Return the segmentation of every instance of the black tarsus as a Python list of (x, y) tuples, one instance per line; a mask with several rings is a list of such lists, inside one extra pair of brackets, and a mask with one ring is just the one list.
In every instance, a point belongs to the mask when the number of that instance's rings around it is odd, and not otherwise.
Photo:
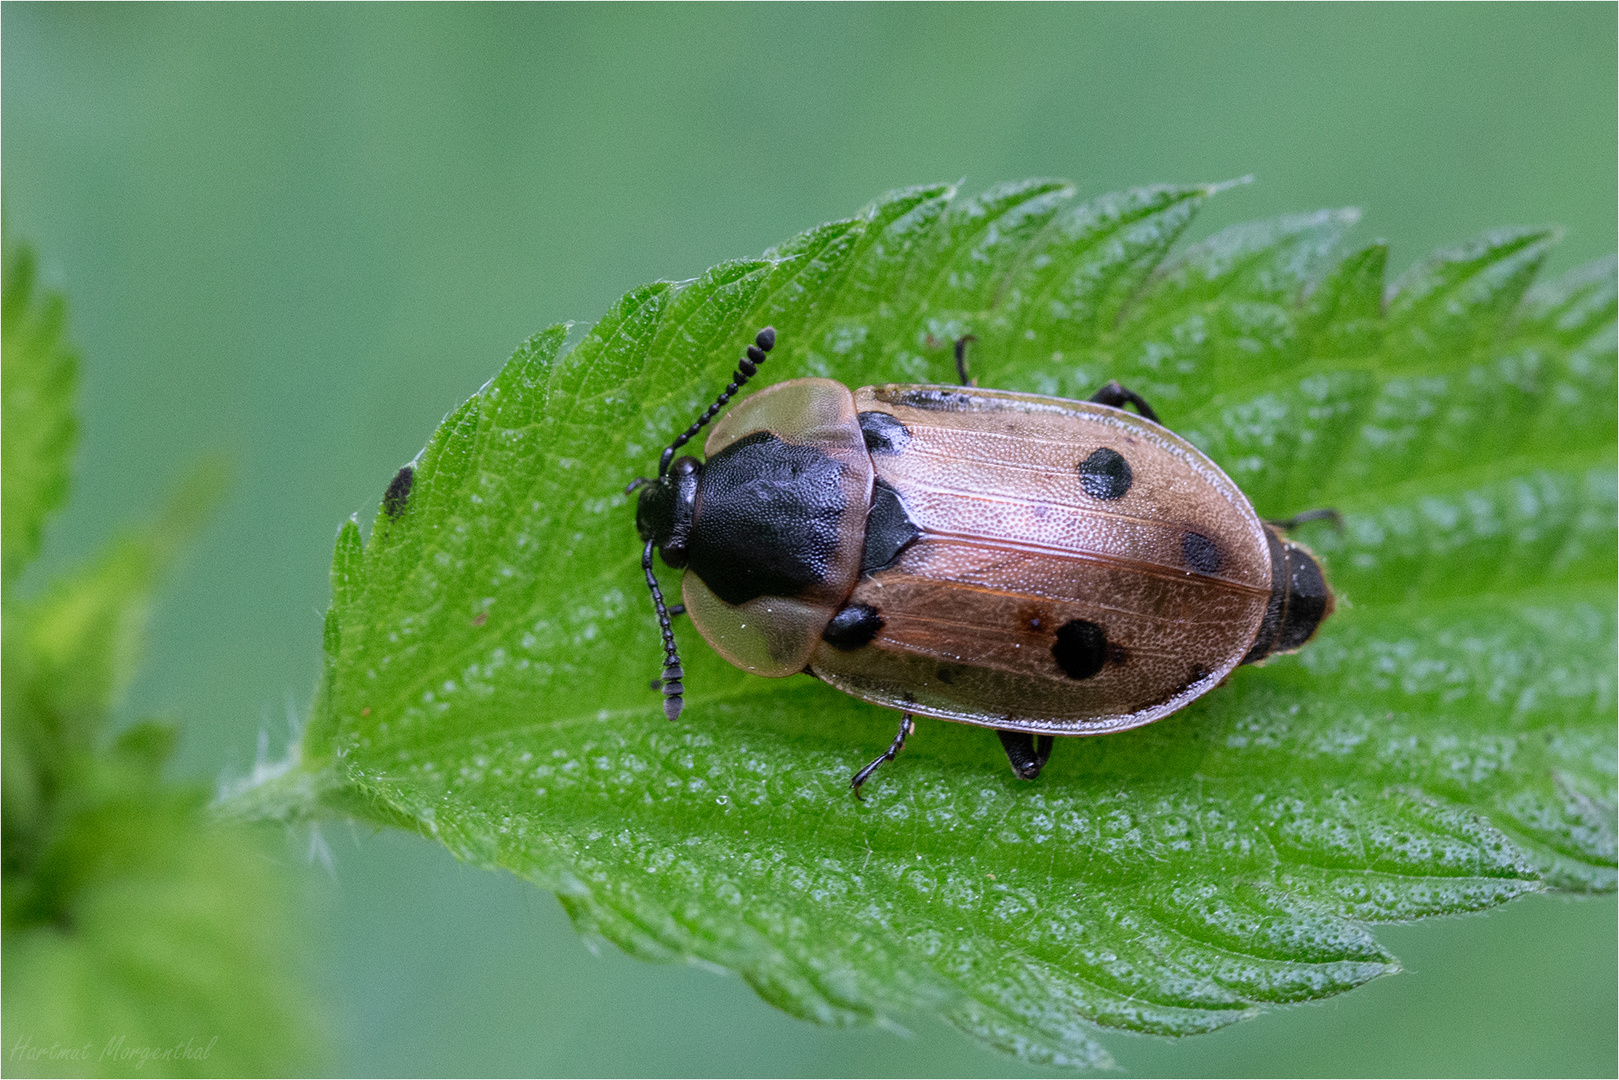
[(954, 344), (954, 355), (960, 386), (976, 387), (976, 381), (969, 377), (966, 355), (967, 344), (978, 340), (975, 335), (969, 334), (957, 339)]
[(648, 539), (643, 551), (642, 565), (647, 585), (652, 597), (662, 636), (664, 649), (664, 665), (658, 685), (664, 696), (664, 711), (667, 719), (673, 721), (678, 718), (683, 708), (683, 672), (668, 612), (653, 569), (654, 542)]
[(1049, 759), (1054, 746), (1054, 736), (1041, 734), (1037, 737), (1026, 731), (996, 729), (1014, 773), (1019, 779), (1032, 780), (1038, 777)]
[(887, 762), (892, 761), (903, 748), (909, 735), (914, 733), (914, 720), (911, 713), (903, 712), (901, 718), (898, 733), (887, 750), (860, 770), (851, 778), (850, 785), (856, 798), (861, 799), (860, 789), (876, 769)]
[(1155, 423), (1160, 423), (1158, 415), (1138, 394), (1124, 387), (1115, 380), (1111, 380), (1094, 394), (1089, 400), (1094, 403), (1120, 408), (1126, 403), (1134, 404), (1141, 416)]
[(1303, 524), (1319, 520), (1328, 520), (1332, 522), (1335, 529), (1343, 530), (1343, 519), (1341, 514), (1336, 508), (1319, 508), (1300, 513), (1286, 519), (1278, 520), (1268, 520), (1268, 524), (1284, 532), (1289, 532)]
[(695, 421), (661, 453), (659, 465), (659, 478), (665, 476), (676, 451), (699, 433), (755, 373), (775, 344), (776, 334), (774, 328), (766, 326), (756, 336), (755, 343), (747, 348), (745, 358), (740, 361), (731, 381), (727, 387), (699, 418)]

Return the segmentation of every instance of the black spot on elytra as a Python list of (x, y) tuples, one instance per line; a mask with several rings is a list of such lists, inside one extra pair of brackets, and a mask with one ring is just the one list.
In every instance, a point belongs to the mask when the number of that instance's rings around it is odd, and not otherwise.
[(1067, 676), (1076, 680), (1090, 679), (1100, 672), (1109, 658), (1108, 642), (1103, 627), (1087, 620), (1076, 619), (1068, 622), (1058, 629), (1051, 651), (1059, 667)]
[(396, 518), (406, 509), (413, 484), (414, 471), (412, 466), (408, 465), (401, 468), (389, 484), (382, 499), (382, 508), (387, 517), (391, 519)]
[(836, 648), (843, 651), (851, 651), (870, 642), (883, 627), (884, 621), (876, 608), (862, 604), (850, 604), (838, 611), (823, 632), (823, 639)]
[(1186, 565), (1198, 573), (1214, 574), (1221, 568), (1222, 560), (1218, 545), (1210, 538), (1197, 532), (1189, 532), (1184, 535), (1182, 546), (1183, 555)]
[(1128, 492), (1133, 480), (1132, 470), (1124, 457), (1112, 449), (1104, 447), (1094, 451), (1078, 465), (1081, 485), (1086, 494), (1094, 498), (1111, 501), (1121, 498)]
[(868, 453), (897, 453), (905, 448), (911, 440), (911, 435), (903, 423), (890, 414), (878, 411), (866, 411), (858, 414), (858, 421)]

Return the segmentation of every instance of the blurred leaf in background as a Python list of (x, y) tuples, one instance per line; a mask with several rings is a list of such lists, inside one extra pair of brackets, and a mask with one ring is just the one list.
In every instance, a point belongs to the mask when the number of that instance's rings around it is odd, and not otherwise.
[(177, 742), (175, 726), (150, 719), (113, 732), (108, 717), (137, 666), (153, 590), (181, 544), (191, 537), (223, 488), (219, 467), (199, 468), (152, 524), (124, 534), (90, 564), (47, 584), (37, 595), (19, 594), (16, 579), (38, 548), (46, 517), (65, 499), (73, 446), (76, 358), (66, 342), (64, 299), (39, 287), (31, 252), (7, 246), (3, 295), (4, 454), (0, 479), (4, 498), (3, 781), (3, 1070), (9, 1075), (244, 1075), (296, 1072), (311, 1065), (321, 1037), (313, 1008), (296, 976), (299, 942), (291, 920), (296, 890), (270, 857), (274, 845), (264, 831), (210, 823), (206, 788), (163, 781), (162, 772)]
[(73, 407), (78, 362), (65, 337), (65, 302), (59, 294), (41, 292), (36, 298), (36, 269), (31, 252), (21, 248), (7, 253), (2, 304), (4, 333), (0, 341), (5, 379), (0, 385), (5, 424), (0, 431), (0, 457), (5, 463), (5, 483), (0, 493), (0, 561), (4, 568), (0, 585), (9, 590), (23, 566), (37, 554), (45, 518), (65, 500), (77, 431)]
[[(290, 769), (237, 795), (238, 812), (294, 816), (335, 811), (432, 835), (472, 864), (509, 869), (557, 892), (579, 928), (647, 959), (693, 959), (734, 969), (767, 1000), (807, 1020), (896, 1024), (925, 1009), (1024, 1061), (1072, 1067), (1109, 1064), (1092, 1026), (1179, 1036), (1210, 1031), (1272, 1005), (1332, 996), (1399, 967), (1366, 925), (1483, 909), (1533, 890), (1612, 891), (1615, 865), (1615, 261), (1609, 256), (1532, 290), (1556, 233), (1508, 228), (1432, 257), (1386, 290), (1386, 247), (1348, 243), (1356, 213), (1323, 211), (1231, 227), (1174, 259), (1170, 252), (1214, 187), (1153, 187), (1081, 201), (1064, 181), (1025, 181), (959, 200), (950, 186), (901, 190), (747, 261), (631, 291), (570, 351), (563, 326), (539, 334), (444, 424), (382, 503), (366, 540), (351, 519), (336, 541), (322, 696)], [(989, 732), (925, 719), (903, 757), (854, 802), (846, 780), (887, 741), (888, 715), (809, 679), (763, 680), (729, 668), (684, 627), (688, 711), (669, 726), (646, 682), (660, 664), (624, 482), (655, 467), (659, 448), (710, 400), (755, 329), (778, 328), (767, 377), (827, 376), (850, 383), (950, 381), (952, 340), (975, 334), (974, 372), (982, 385), (1081, 397), (1117, 377), (1223, 466), (1270, 519), (1328, 504), (1346, 515), (1341, 535), (1322, 523), (1309, 532), (1342, 605), (1305, 652), (1242, 671), (1172, 719), (1109, 737), (1066, 740), (1038, 784), (1013, 780)]]

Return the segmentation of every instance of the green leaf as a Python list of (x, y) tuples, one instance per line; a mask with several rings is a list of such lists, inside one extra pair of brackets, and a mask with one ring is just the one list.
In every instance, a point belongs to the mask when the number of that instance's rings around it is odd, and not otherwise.
[(78, 432), (72, 409), (77, 376), (77, 359), (65, 340), (65, 303), (60, 294), (38, 290), (33, 252), (22, 245), (12, 249), (8, 239), (4, 256), (3, 287), (0, 291), (0, 426), (0, 564), (0, 581), (7, 590), (38, 551), (44, 520), (66, 497), (70, 460)]
[(320, 1040), (295, 967), (290, 928), (295, 891), (275, 862), (275, 839), (247, 828), (210, 825), (203, 812), (206, 793), (157, 784), (147, 746), (107, 761), (85, 761), (55, 810), (47, 844), (24, 875), (7, 875), (3, 1025), (8, 1075), (256, 1075), (300, 1072), (313, 1065), (310, 1048)]
[(94, 562), (78, 574), (53, 582), (46, 594), (22, 608), (30, 637), (29, 652), (42, 669), (34, 684), (47, 698), (45, 706), (63, 715), (82, 718), (71, 723), (88, 734), (89, 725), (100, 720), (122, 692), (137, 668), (155, 586), (182, 544), (192, 537), (224, 490), (224, 469), (218, 463), (199, 466), (177, 491), (154, 522), (113, 542)]
[(155, 587), (182, 542), (190, 538), (221, 490), (222, 470), (214, 464), (198, 468), (154, 522), (115, 541), (95, 561), (24, 599), (11, 593), (11, 579), (38, 547), (41, 521), (65, 493), (67, 456), (72, 440), (73, 357), (62, 349), (62, 300), (32, 298), (32, 262), (21, 252), (6, 262), (4, 465), (6, 589), (3, 615), (0, 816), (5, 973), (1, 1011), (7, 1075), (204, 1075), (286, 1073), (307, 1070), (321, 1037), (297, 977), (290, 883), (274, 864), (269, 838), (248, 828), (214, 822), (206, 810), (206, 791), (164, 782), (161, 774), (178, 738), (173, 725), (144, 720), (115, 735), (108, 730), (111, 710), (134, 672)]
[(295, 1072), (308, 1067), (319, 1038), (295, 968), (290, 883), (272, 861), (271, 837), (209, 820), (205, 791), (164, 783), (160, 773), (177, 740), (174, 726), (145, 720), (109, 738), (108, 713), (134, 668), (152, 592), (161, 571), (218, 492), (219, 470), (199, 470), (155, 524), (115, 542), (100, 559), (31, 602), (7, 604), (4, 626), (4, 1034), (7, 1072), (19, 1075), (205, 1075)]
[(82, 757), (92, 754), (104, 743), (109, 712), (134, 674), (140, 655), (154, 588), (180, 545), (192, 535), (222, 489), (223, 473), (217, 464), (198, 468), (155, 522), (114, 542), (92, 563), (71, 576), (52, 582), (41, 597), (8, 603), (5, 608), (3, 661), (4, 747), (3, 828), (9, 866), (12, 855), (30, 848), (50, 814), (50, 805)]
[[(630, 292), (569, 351), (561, 326), (539, 335), (439, 428), (417, 461), (409, 500), (389, 499), (364, 543), (352, 522), (338, 540), (326, 676), (300, 758), (245, 798), (261, 814), (346, 813), (416, 828), (476, 865), (507, 868), (557, 892), (581, 929), (647, 958), (727, 966), (783, 1010), (822, 1022), (887, 1021), (925, 1009), (1024, 1059), (1076, 1066), (1105, 1063), (1095, 1026), (1176, 1035), (1212, 1030), (1268, 1005), (1322, 998), (1398, 968), (1368, 924), (1484, 908), (1535, 889), (1611, 890), (1615, 871), (1615, 267), (1610, 258), (1525, 295), (1554, 239), (1535, 229), (1497, 232), (1413, 270), (1384, 301), (1384, 248), (1346, 249), (1347, 211), (1294, 216), (1230, 229), (1172, 260), (1169, 252), (1213, 188), (1150, 188), (1079, 202), (1065, 183), (1033, 180), (959, 200), (949, 187), (903, 190), (750, 260)], [(991, 732), (929, 720), (857, 804), (846, 781), (890, 739), (895, 718), (808, 679), (760, 680), (730, 668), (683, 626), (688, 709), (672, 726), (647, 687), (661, 660), (625, 487), (712, 398), (755, 329), (779, 329), (766, 376), (951, 382), (951, 341), (975, 333), (974, 367), (981, 384), (1081, 398), (1111, 377), (1130, 385), (1233, 475), (1268, 518), (1335, 504), (1346, 525), (1306, 527), (1340, 594), (1340, 610), (1303, 654), (1247, 669), (1175, 717), (1127, 734), (1064, 741), (1038, 783), (1014, 781)]]

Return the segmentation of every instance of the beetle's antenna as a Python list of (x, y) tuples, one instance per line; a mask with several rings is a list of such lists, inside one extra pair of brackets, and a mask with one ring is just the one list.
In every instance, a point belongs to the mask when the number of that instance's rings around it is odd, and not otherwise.
[(731, 382), (708, 409), (663, 451), (659, 463), (659, 479), (665, 476), (676, 451), (699, 433), (757, 371), (757, 367), (765, 361), (766, 355), (775, 345), (776, 333), (773, 327), (766, 327), (757, 334), (755, 344), (748, 346), (745, 358), (740, 361)]
[(665, 656), (659, 685), (665, 698), (664, 711), (668, 720), (675, 721), (683, 710), (683, 672), (672, 628), (670, 615), (665, 603), (653, 569), (654, 540), (648, 540), (643, 551), (642, 564), (646, 582), (652, 597), (662, 636)]

